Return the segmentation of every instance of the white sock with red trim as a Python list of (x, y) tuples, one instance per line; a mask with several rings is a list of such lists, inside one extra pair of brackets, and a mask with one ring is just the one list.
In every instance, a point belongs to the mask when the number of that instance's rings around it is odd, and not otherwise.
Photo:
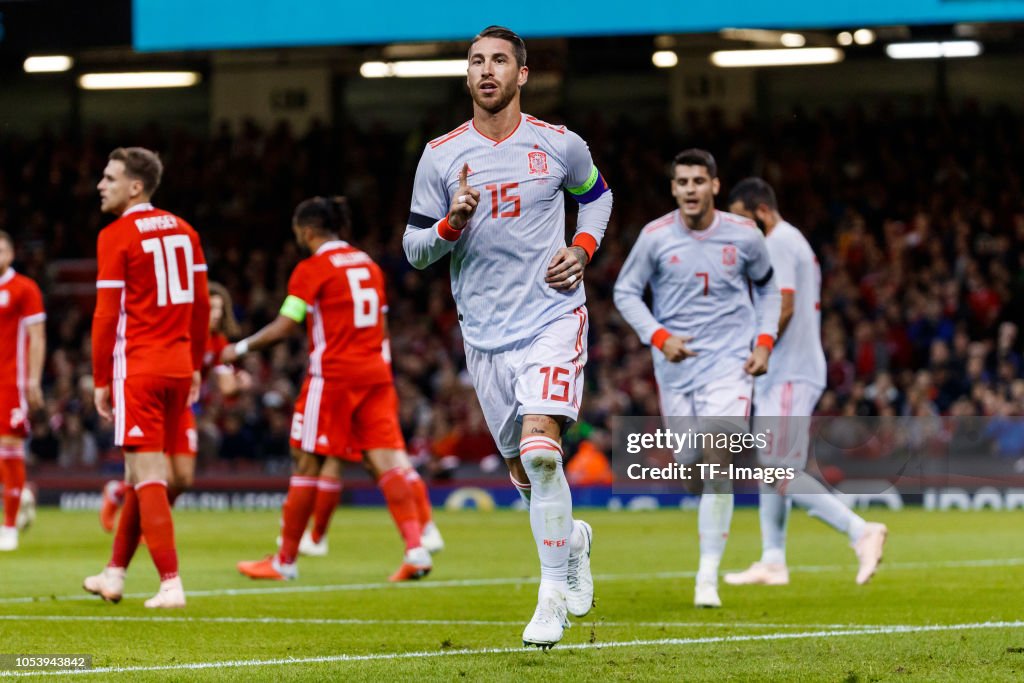
[(563, 471), (561, 447), (557, 441), (544, 436), (527, 436), (520, 442), (520, 456), (530, 482), (530, 520), (541, 563), (541, 582), (567, 591), (567, 578), (570, 547), (569, 541), (573, 526), (571, 493)]

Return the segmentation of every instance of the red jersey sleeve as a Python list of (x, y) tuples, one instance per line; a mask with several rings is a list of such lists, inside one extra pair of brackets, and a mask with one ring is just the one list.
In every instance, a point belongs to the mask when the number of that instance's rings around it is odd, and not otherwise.
[(304, 301), (308, 306), (312, 306), (316, 300), (320, 286), (320, 282), (314, 269), (310, 267), (310, 260), (304, 260), (297, 265), (290, 276), (287, 293)]
[(113, 354), (121, 306), (121, 300), (125, 285), (126, 261), (126, 252), (125, 245), (117, 240), (115, 232), (111, 226), (100, 232), (97, 243), (97, 260), (98, 264), (97, 287), (97, 299), (92, 328), (92, 345), (94, 384), (98, 389), (110, 385), (113, 372)]
[(20, 308), (20, 316), (26, 324), (31, 324), (44, 321), (46, 317), (41, 290), (33, 280), (26, 278), (25, 281), (24, 295), (21, 299)]
[(192, 308), (191, 337), (192, 366), (194, 371), (202, 371), (207, 339), (209, 333), (210, 305), (207, 266), (204, 253), (197, 233), (192, 229), (191, 236), (193, 251), (193, 282), (195, 295)]

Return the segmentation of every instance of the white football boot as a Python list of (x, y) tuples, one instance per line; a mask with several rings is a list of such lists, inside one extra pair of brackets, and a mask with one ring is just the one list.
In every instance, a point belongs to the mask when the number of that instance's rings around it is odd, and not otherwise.
[(105, 567), (101, 573), (86, 578), (83, 582), (83, 587), (86, 591), (99, 596), (104, 600), (117, 604), (123, 597), (126, 570), (122, 568)]
[(18, 548), (19, 540), (19, 533), (17, 527), (0, 526), (0, 551), (13, 551)]
[(722, 604), (718, 594), (718, 586), (716, 580), (703, 579), (698, 577), (695, 588), (694, 606), (704, 608), (719, 608)]
[(590, 563), (590, 558), (593, 534), (591, 526), (584, 521), (574, 520), (574, 526), (573, 533), (582, 536), (583, 542), (582, 549), (577, 554), (570, 551), (567, 580), (568, 584), (568, 592), (566, 597), (568, 612), (577, 617), (583, 617), (589, 612), (594, 603), (594, 586)]
[(444, 548), (444, 540), (438, 528), (435, 523), (432, 521), (423, 527), (421, 535), (421, 545), (432, 555), (441, 552)]
[(155, 596), (144, 602), (145, 608), (182, 608), (186, 606), (186, 601), (180, 576), (174, 578), (162, 581), (158, 592)]
[(567, 614), (566, 596), (561, 590), (541, 584), (538, 594), (538, 603), (534, 614), (531, 620), (525, 628), (522, 637), (524, 646), (533, 646), (543, 649), (549, 649), (561, 640), (565, 628), (570, 628), (570, 623)]
[(789, 584), (788, 567), (784, 564), (755, 562), (747, 570), (740, 572), (726, 573), (723, 578), (728, 585), (762, 585), (777, 586)]
[(311, 531), (306, 529), (301, 539), (298, 549), (299, 554), (312, 557), (322, 557), (327, 556), (329, 550), (327, 536), (322, 537), (319, 543), (313, 542)]
[(16, 527), (20, 533), (30, 527), (36, 518), (36, 499), (34, 493), (26, 486), (22, 488), (18, 514), (16, 520)]
[(887, 528), (884, 524), (876, 523), (867, 523), (863, 532), (860, 537), (853, 546), (859, 561), (859, 568), (856, 578), (856, 584), (863, 585), (868, 583), (876, 571), (882, 560), (884, 547), (887, 537)]

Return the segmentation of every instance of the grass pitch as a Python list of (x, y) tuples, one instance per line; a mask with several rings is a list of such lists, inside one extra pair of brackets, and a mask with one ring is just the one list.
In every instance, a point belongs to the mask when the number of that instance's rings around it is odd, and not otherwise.
[[(0, 554), (0, 653), (92, 655), (97, 672), (75, 676), (75, 680), (541, 680), (814, 680), (831, 681), (920, 680), (1021, 680), (1024, 676), (1024, 536), (1021, 512), (870, 511), (868, 518), (889, 524), (890, 535), (883, 567), (869, 586), (855, 586), (856, 560), (842, 536), (794, 509), (789, 546), (791, 585), (783, 587), (721, 587), (722, 610), (698, 610), (692, 606), (693, 572), (697, 564), (696, 513), (673, 510), (638, 512), (576, 511), (595, 528), (593, 562), (598, 602), (591, 614), (575, 623), (551, 652), (522, 649), (520, 635), (535, 606), (538, 566), (525, 512), (439, 513), (436, 518), (448, 544), (427, 580), (390, 586), (385, 579), (401, 560), (401, 546), (385, 509), (340, 509), (333, 521), (328, 558), (302, 558), (298, 582), (253, 582), (234, 571), (236, 560), (257, 558), (272, 551), (278, 513), (181, 511), (175, 514), (183, 578), (190, 603), (185, 610), (155, 613), (141, 605), (157, 588), (155, 572), (144, 547), (135, 558), (121, 604), (106, 604), (80, 590), (82, 577), (100, 570), (108, 556), (111, 537), (100, 530), (95, 514), (43, 510), (16, 553)], [(723, 568), (743, 568), (760, 554), (756, 510), (737, 510)]]

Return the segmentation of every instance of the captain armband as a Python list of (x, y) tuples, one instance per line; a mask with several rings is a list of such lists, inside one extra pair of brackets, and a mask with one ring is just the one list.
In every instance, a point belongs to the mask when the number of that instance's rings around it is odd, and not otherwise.
[(292, 320), (296, 323), (300, 324), (305, 320), (307, 309), (307, 303), (298, 297), (293, 295), (288, 295), (284, 301), (279, 311), (279, 314)]
[(576, 200), (579, 204), (586, 204), (595, 201), (602, 195), (609, 190), (608, 184), (600, 173), (595, 164), (588, 177), (584, 183), (576, 187), (567, 188), (568, 192), (573, 195)]

